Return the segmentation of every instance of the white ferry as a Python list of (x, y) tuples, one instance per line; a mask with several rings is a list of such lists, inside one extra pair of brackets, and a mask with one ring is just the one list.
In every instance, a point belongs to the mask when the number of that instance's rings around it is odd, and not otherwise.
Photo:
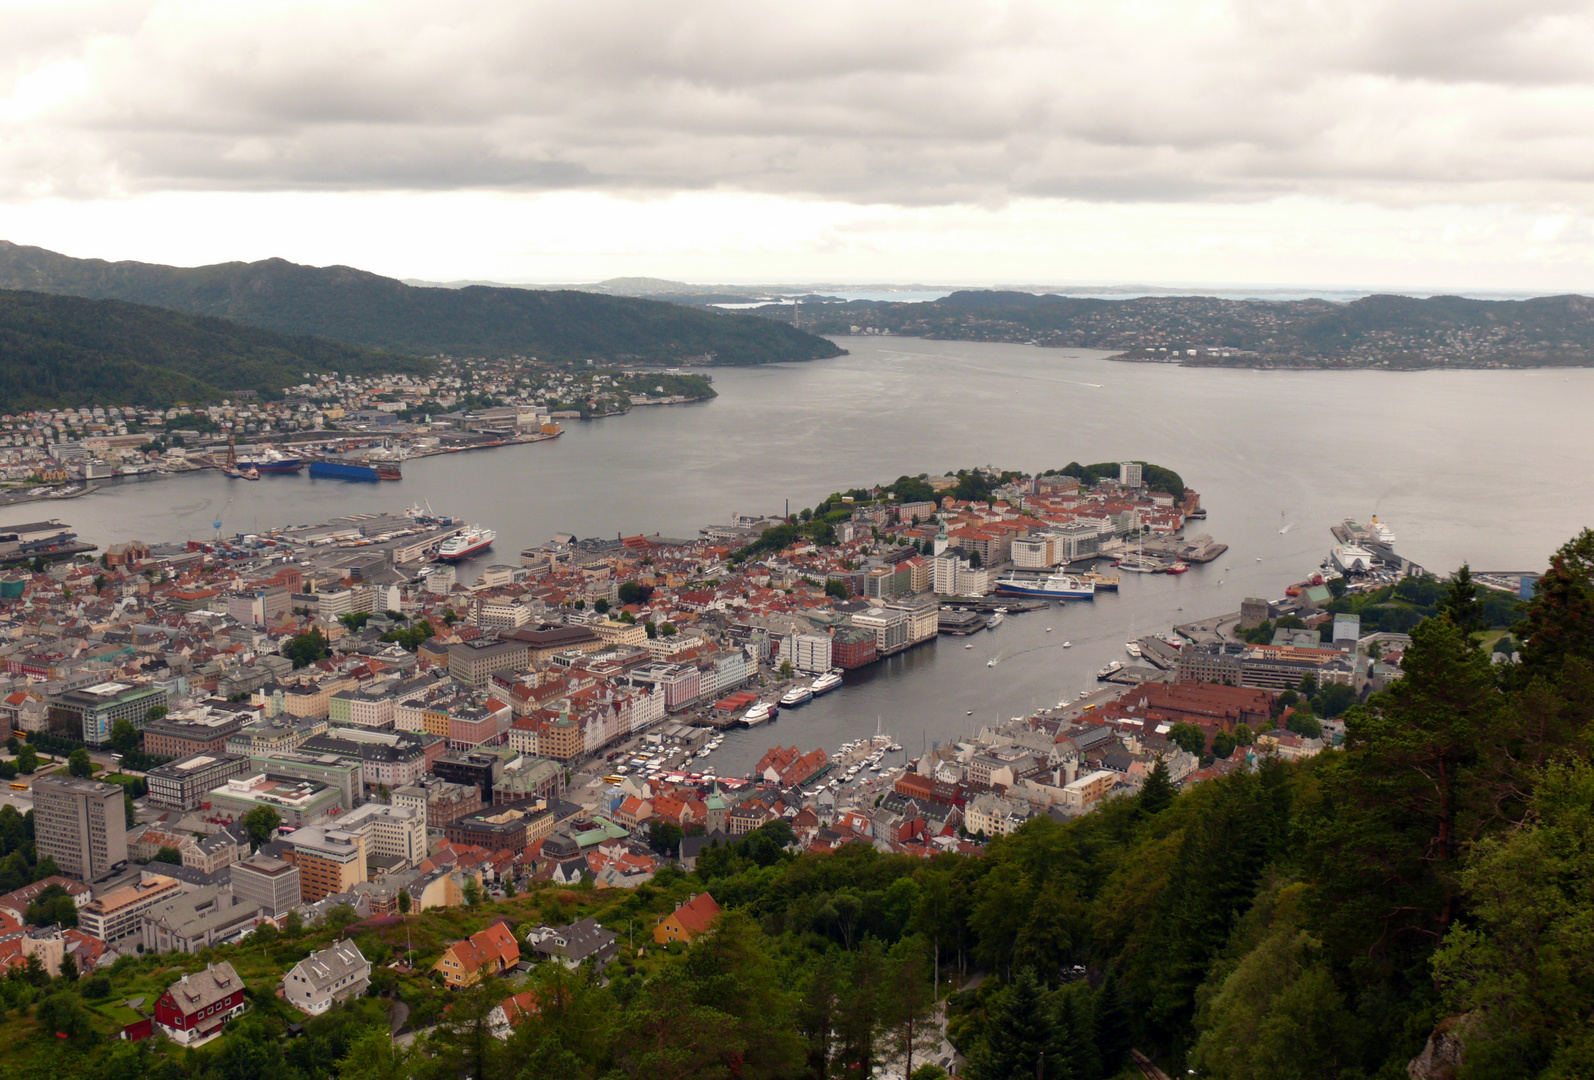
[(842, 681), (841, 675), (833, 671), (821, 675), (813, 683), (810, 688), (814, 697), (832, 690), (841, 685)]
[(759, 702), (748, 709), (743, 715), (741, 719), (747, 726), (751, 727), (760, 725), (771, 719), (774, 713), (774, 708), (771, 704), (764, 702)]
[(780, 702), (781, 707), (795, 707), (806, 703), (814, 697), (811, 687), (798, 685), (794, 687), (781, 697)]

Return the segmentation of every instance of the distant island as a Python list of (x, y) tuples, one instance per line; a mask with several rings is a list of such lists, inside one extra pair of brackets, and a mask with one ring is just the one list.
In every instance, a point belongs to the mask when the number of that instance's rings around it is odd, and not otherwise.
[(277, 259), (186, 268), (144, 263), (78, 259), (41, 249), (0, 241), (0, 288), (130, 302), (220, 318), (288, 335), (310, 335), (357, 346), (414, 355), (494, 358), (521, 357), (556, 362), (598, 362), (611, 365), (743, 365), (828, 358), (845, 352), (826, 338), (767, 319), (651, 300), (586, 292), (487, 287), (421, 288), (351, 267), (309, 267)]
[(751, 310), (764, 318), (788, 322), (799, 318), (803, 329), (830, 335), (887, 334), (950, 340), (1023, 343), (1046, 347), (1103, 349), (1118, 352), (1118, 360), (1251, 368), (1432, 370), (1450, 368), (1578, 367), (1594, 365), (1594, 298), (1571, 295), (1519, 300), (1479, 300), (1448, 296), (1424, 299), (1378, 294), (1342, 304), (1318, 299), (1288, 301), (1234, 300), (1194, 296), (1106, 300), (1002, 291), (964, 291), (923, 303), (856, 301), (840, 304), (768, 305)]

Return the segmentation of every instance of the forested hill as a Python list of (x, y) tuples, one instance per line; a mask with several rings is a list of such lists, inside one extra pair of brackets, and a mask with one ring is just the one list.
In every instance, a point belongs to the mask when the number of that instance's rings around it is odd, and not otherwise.
[(303, 381), (305, 373), (372, 374), (382, 372), (427, 372), (433, 367), (431, 361), (304, 336), (292, 336), (224, 320), (117, 301), (0, 290), (0, 411), (109, 405), (168, 406), (175, 402), (214, 402), (237, 390), (255, 390), (268, 396)]
[[(855, 301), (844, 304), (802, 304), (802, 325), (821, 333), (844, 334), (868, 331), (946, 339), (1029, 343), (1053, 347), (1122, 350), (1125, 359), (1158, 360), (1200, 366), (1421, 369), (1462, 367), (1583, 366), (1594, 364), (1594, 299), (1572, 295), (1513, 301), (1493, 301), (1447, 296), (1422, 299), (1389, 295), (1370, 296), (1352, 302), (1235, 300), (1195, 296), (1107, 300), (997, 291), (963, 291), (926, 303)], [(765, 318), (791, 320), (792, 304), (753, 309)]]
[(751, 316), (690, 308), (663, 302), (582, 292), (474, 286), (459, 289), (414, 287), (387, 277), (343, 266), (317, 268), (275, 259), (184, 268), (154, 264), (80, 259), (0, 241), (0, 287), (129, 301), (224, 318), (289, 334), (314, 335), (354, 344), (425, 355), (490, 356), (526, 355), (546, 360), (602, 359), (619, 362), (751, 364), (833, 357), (843, 352), (829, 341), (792, 327)]

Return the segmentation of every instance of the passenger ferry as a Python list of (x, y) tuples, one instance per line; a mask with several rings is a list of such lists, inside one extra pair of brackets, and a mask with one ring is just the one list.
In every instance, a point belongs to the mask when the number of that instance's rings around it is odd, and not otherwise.
[(781, 697), (780, 702), (781, 707), (795, 707), (806, 703), (814, 697), (811, 687), (798, 685), (794, 687)]

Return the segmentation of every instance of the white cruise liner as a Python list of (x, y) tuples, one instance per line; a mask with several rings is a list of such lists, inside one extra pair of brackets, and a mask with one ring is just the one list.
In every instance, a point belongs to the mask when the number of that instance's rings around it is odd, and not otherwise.
[(496, 530), (476, 525), (472, 525), (443, 541), (439, 548), (437, 559), (444, 561), (455, 561), (464, 559), (481, 552), (490, 547), (496, 539)]
[(774, 708), (771, 704), (764, 702), (759, 702), (748, 709), (742, 716), (742, 721), (750, 727), (760, 725), (771, 719), (774, 713)]

